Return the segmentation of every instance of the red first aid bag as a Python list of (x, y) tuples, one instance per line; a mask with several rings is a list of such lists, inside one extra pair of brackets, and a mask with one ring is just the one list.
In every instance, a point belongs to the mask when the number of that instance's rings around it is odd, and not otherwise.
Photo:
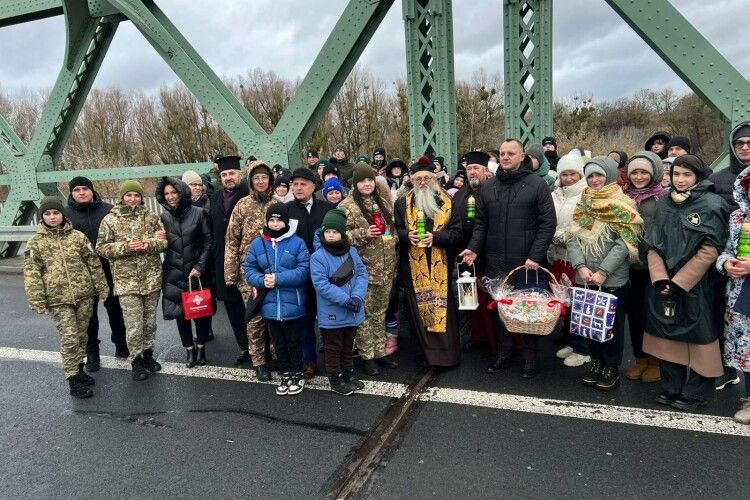
[(207, 288), (203, 288), (199, 277), (198, 282), (200, 289), (192, 291), (192, 279), (189, 277), (189, 284), (190, 290), (181, 294), (183, 310), (183, 315), (185, 320), (192, 320), (200, 318), (212, 316), (214, 312), (211, 290)]

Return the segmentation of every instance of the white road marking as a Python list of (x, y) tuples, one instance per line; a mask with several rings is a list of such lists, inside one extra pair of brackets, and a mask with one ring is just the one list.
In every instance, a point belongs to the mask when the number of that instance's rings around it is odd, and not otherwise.
[(429, 389), (419, 397), (423, 401), (449, 403), (455, 404), (556, 416), (674, 429), (740, 436), (750, 436), (750, 425), (739, 424), (727, 417), (631, 407), (598, 404), (515, 395), (436, 387)]
[[(750, 426), (736, 423), (731, 418), (726, 417), (630, 407), (541, 398), (518, 395), (436, 387), (429, 389), (418, 398), (425, 402), (435, 402), (548, 415), (690, 431), (739, 436), (750, 436)], [(162, 374), (270, 385), (276, 382), (261, 382), (256, 379), (252, 370), (214, 366), (206, 366), (189, 369), (180, 363), (162, 362)], [(0, 359), (7, 359), (46, 363), (61, 364), (60, 353), (51, 351), (0, 347)], [(406, 384), (367, 380), (361, 394), (397, 398), (406, 392)], [(131, 367), (127, 361), (104, 355), (101, 359), (102, 368), (130, 371)], [(306, 387), (316, 390), (330, 390), (326, 377), (317, 377), (306, 383)]]

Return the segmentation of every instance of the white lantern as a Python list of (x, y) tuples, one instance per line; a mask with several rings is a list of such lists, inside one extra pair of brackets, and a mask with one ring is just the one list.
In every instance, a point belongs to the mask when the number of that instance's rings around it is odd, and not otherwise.
[(469, 271), (464, 271), (457, 280), (458, 292), (459, 310), (477, 310), (479, 307), (476, 279)]

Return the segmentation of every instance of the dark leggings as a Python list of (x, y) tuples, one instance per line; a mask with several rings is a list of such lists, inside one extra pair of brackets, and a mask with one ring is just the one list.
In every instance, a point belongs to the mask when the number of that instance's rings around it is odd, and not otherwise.
[(177, 327), (183, 347), (193, 347), (194, 343), (192, 333), (192, 322), (195, 322), (196, 338), (197, 338), (196, 343), (200, 345), (204, 345), (208, 338), (208, 334), (211, 323), (211, 316), (208, 317), (200, 318), (193, 320), (187, 320), (180, 318), (176, 319)]
[(298, 373), (302, 371), (302, 359), (301, 332), (305, 325), (305, 318), (295, 319), (297, 320), (286, 321), (266, 320), (274, 345), (278, 362), (279, 370), (281, 373), (294, 372)]
[(626, 312), (628, 305), (629, 290), (630, 286), (626, 284), (625, 286), (617, 288), (603, 288), (601, 290), (614, 295), (618, 298), (614, 324), (612, 330), (613, 338), (603, 343), (592, 340), (587, 340), (590, 355), (592, 359), (600, 359), (607, 367), (619, 367), (622, 361), (624, 345), (624, 332)]
[(325, 356), (326, 374), (330, 377), (336, 377), (344, 371), (353, 370), (353, 346), (356, 333), (358, 327), (345, 327), (347, 328), (329, 329), (320, 328), (321, 333), (325, 341)]
[(244, 320), (245, 312), (245, 304), (241, 301), (225, 301), (224, 303), (229, 321), (235, 337), (237, 344), (243, 352), (248, 350), (248, 340), (246, 330), (246, 325)]
[(710, 401), (713, 397), (715, 390), (715, 379), (704, 377), (686, 366), (662, 360), (660, 362), (661, 382), (663, 389), (667, 392), (673, 395), (681, 395), (689, 398), (696, 399), (706, 402)]

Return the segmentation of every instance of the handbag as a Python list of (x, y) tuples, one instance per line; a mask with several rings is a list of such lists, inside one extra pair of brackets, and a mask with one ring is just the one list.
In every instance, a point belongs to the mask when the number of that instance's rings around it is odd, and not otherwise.
[(572, 296), (572, 307), (570, 319), (570, 333), (601, 343), (611, 340), (614, 336), (613, 329), (618, 299), (615, 295), (599, 290), (575, 287)]
[[(269, 291), (267, 288), (262, 288), (256, 289), (253, 287), (251, 288), (255, 290), (255, 294), (251, 294), (246, 303), (244, 319), (245, 324), (249, 323), (256, 316), (260, 313), (260, 309), (263, 302)], [(269, 264), (271, 273), (273, 273), (273, 267), (266, 247), (265, 242), (261, 242), (268, 262)]]
[(200, 289), (196, 290), (192, 290), (192, 278), (188, 277), (190, 291), (182, 292), (181, 296), (184, 320), (192, 320), (212, 316), (214, 313), (214, 307), (210, 288), (203, 288), (199, 277), (197, 278)]
[(335, 286), (340, 287), (348, 283), (354, 276), (354, 262), (351, 253), (347, 253), (348, 257), (329, 278), (329, 282)]

